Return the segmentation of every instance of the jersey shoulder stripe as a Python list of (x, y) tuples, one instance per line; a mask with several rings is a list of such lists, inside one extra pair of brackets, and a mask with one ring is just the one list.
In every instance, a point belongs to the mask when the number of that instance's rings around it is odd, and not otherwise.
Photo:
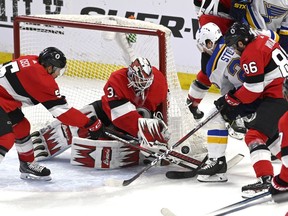
[(12, 73), (9, 71), (7, 71), (5, 75), (6, 78), (9, 83), (14, 90), (17, 94), (28, 98), (31, 100), (34, 105), (38, 104), (39, 102), (28, 93), (23, 86), (17, 76), (16, 73)]

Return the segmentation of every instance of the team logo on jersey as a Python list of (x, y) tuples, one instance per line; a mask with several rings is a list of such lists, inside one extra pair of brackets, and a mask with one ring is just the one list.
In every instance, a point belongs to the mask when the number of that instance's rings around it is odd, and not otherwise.
[(265, 6), (266, 14), (262, 14), (262, 16), (264, 19), (266, 23), (271, 23), (273, 18), (274, 19), (279, 18), (285, 15), (286, 15), (287, 11), (288, 11), (287, 8), (280, 7), (275, 5), (269, 4), (264, 1)]

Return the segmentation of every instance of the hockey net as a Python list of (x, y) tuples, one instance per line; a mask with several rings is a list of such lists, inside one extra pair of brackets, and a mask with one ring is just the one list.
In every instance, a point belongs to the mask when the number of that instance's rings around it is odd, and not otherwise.
[[(111, 72), (123, 67), (127, 67), (135, 57), (139, 56), (148, 58), (153, 66), (157, 67), (166, 77), (169, 89), (169, 96), (167, 99), (167, 104), (162, 104), (162, 110), (164, 117), (167, 122), (172, 135), (169, 144), (172, 145), (191, 130), (197, 125), (192, 116), (185, 105), (186, 95), (181, 89), (175, 67), (173, 52), (170, 45), (171, 31), (164, 26), (143, 21), (112, 16), (69, 15), (39, 15), (35, 16), (20, 16), (15, 18), (14, 25), (14, 54), (16, 58), (21, 55), (34, 54), (38, 55), (44, 48), (52, 46), (56, 47), (63, 51), (68, 60), (67, 69), (64, 76), (57, 78), (57, 82), (60, 88), (61, 94), (66, 96), (68, 103), (72, 106), (79, 109), (92, 102), (100, 99), (103, 93), (102, 89)], [(40, 129), (48, 123), (54, 120), (50, 113), (41, 105), (24, 108), (23, 111), (31, 123), (32, 127), (32, 131)], [(180, 146), (178, 150), (184, 145), (190, 148), (189, 154), (202, 156), (206, 151), (204, 133), (203, 131), (199, 131)]]

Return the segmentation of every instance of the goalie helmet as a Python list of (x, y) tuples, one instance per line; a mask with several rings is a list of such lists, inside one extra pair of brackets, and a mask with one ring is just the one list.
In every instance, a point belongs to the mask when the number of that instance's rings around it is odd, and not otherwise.
[(224, 37), (225, 42), (227, 45), (228, 46), (233, 47), (237, 46), (238, 41), (240, 41), (245, 45), (246, 45), (252, 41), (255, 37), (255, 36), (249, 26), (243, 23), (237, 22), (235, 22), (228, 30)]
[(66, 66), (66, 58), (62, 51), (54, 47), (47, 47), (49, 48), (45, 48), (39, 55), (39, 60), (38, 58), (39, 63), (45, 67), (53, 66), (52, 67), (52, 73), (56, 71), (58, 69), (62, 69), (64, 70), (60, 70), (60, 76), (63, 75), (65, 66)]
[(150, 87), (153, 81), (154, 77), (151, 65), (147, 58), (139, 57), (135, 59), (128, 68), (128, 74), (127, 72), (129, 82), (128, 87), (133, 87), (136, 92), (144, 92), (144, 90)]
[[(215, 24), (211, 22), (209, 22), (197, 30), (196, 35), (197, 48), (202, 52), (206, 51), (207, 52), (212, 54), (213, 49), (215, 44), (219, 39), (222, 35), (220, 28)], [(210, 41), (212, 43), (212, 47), (210, 48), (207, 47), (207, 45)]]

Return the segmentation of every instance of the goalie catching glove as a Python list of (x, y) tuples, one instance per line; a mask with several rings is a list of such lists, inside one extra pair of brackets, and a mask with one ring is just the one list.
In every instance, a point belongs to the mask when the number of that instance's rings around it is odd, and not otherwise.
[[(138, 130), (139, 128), (138, 136), (140, 141), (140, 145), (143, 147), (157, 152), (161, 149), (167, 150), (168, 146), (168, 142), (170, 138), (170, 133), (167, 126), (163, 120), (159, 119), (155, 119), (139, 118), (138, 121)], [(142, 152), (145, 156), (150, 156), (146, 154), (148, 153)]]
[(58, 155), (68, 149), (71, 145), (73, 136), (84, 138), (97, 139), (103, 135), (103, 131), (104, 129), (102, 123), (96, 116), (91, 116), (89, 123), (82, 128), (80, 128), (66, 125), (57, 120), (54, 121), (50, 124), (38, 131), (33, 132), (31, 135), (33, 141), (34, 155), (37, 161), (49, 159)]

